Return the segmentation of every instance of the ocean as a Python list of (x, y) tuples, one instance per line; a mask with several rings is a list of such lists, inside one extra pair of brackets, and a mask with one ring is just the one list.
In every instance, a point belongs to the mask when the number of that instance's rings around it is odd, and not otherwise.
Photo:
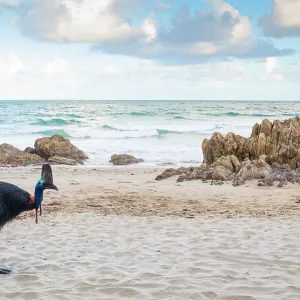
[(217, 131), (223, 134), (231, 132), (248, 137), (254, 124), (262, 121), (265, 117), (271, 120), (278, 119), (282, 120), (298, 115), (300, 111), (300, 102), (241, 102), (205, 101), (0, 101), (0, 143), (8, 143), (23, 150), (28, 146), (32, 147), (37, 138), (48, 137), (57, 133), (70, 139), (72, 143), (84, 151), (90, 158), (85, 164), (92, 166), (108, 166), (111, 155), (117, 153), (128, 153), (145, 160), (140, 166), (160, 167), (175, 166), (190, 166), (200, 164), (203, 159), (201, 144), (204, 138), (208, 138)]

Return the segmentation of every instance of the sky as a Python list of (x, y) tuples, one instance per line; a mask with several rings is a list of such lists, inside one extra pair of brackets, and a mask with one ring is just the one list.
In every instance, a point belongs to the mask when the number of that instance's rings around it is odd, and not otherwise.
[(249, 100), (296, 101), (300, 100), (299, 80), (300, 76), (300, 0), (135, 0), (0, 0), (0, 99), (5, 100), (66, 100)]

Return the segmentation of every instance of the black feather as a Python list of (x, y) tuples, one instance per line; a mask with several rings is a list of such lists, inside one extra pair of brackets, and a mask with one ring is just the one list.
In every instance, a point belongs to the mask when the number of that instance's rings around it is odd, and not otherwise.
[(53, 184), (53, 178), (51, 166), (49, 164), (45, 164), (42, 166), (41, 179), (42, 179), (46, 182), (50, 184)]
[(12, 221), (16, 217), (22, 212), (34, 209), (34, 205), (30, 203), (30, 194), (26, 191), (12, 184), (4, 182), (0, 182), (0, 229), (8, 222)]

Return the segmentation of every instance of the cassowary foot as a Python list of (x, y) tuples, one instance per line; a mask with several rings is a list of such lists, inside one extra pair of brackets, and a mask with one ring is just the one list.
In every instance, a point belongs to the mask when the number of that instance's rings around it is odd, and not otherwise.
[(7, 275), (11, 273), (11, 271), (6, 269), (1, 269), (0, 267), (0, 275)]

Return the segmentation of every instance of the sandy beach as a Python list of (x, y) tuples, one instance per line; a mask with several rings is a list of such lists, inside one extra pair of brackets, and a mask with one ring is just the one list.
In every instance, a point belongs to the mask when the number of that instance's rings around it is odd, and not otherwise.
[[(59, 192), (45, 190), (44, 210), (46, 215), (53, 213), (97, 212), (106, 215), (143, 216), (171, 216), (190, 217), (201, 216), (209, 218), (253, 217), (292, 216), (300, 216), (300, 206), (297, 202), (300, 198), (300, 188), (298, 184), (289, 184), (284, 188), (270, 187), (257, 187), (257, 181), (249, 182), (239, 187), (233, 187), (230, 181), (221, 186), (211, 185), (200, 180), (180, 183), (176, 183), (176, 176), (163, 181), (155, 181), (156, 176), (165, 169), (139, 168), (129, 167), (95, 168), (59, 166), (53, 166), (54, 182), (59, 187)], [(28, 191), (33, 193), (35, 182), (39, 179), (41, 168), (37, 167), (15, 168), (0, 168), (0, 180), (15, 184)], [(32, 217), (33, 213), (22, 214), (21, 218)]]
[[(257, 187), (257, 182), (251, 182), (241, 187), (233, 187), (229, 182), (220, 187), (197, 181), (176, 183), (176, 177), (160, 182), (153, 180), (163, 170), (146, 168), (94, 168), (53, 166), (54, 180), (60, 192), (50, 191), (45, 192), (44, 213), (36, 226), (33, 212), (23, 214), (16, 221), (5, 226), (1, 232), (2, 236), (0, 266), (12, 269), (12, 274), (1, 278), (1, 299), (300, 299), (299, 275), (300, 263), (299, 221), (300, 207), (298, 201), (300, 194), (299, 186), (290, 184), (283, 188), (269, 187)], [(0, 170), (1, 180), (13, 183), (31, 192), (40, 174), (40, 167), (23, 168), (4, 168)]]

